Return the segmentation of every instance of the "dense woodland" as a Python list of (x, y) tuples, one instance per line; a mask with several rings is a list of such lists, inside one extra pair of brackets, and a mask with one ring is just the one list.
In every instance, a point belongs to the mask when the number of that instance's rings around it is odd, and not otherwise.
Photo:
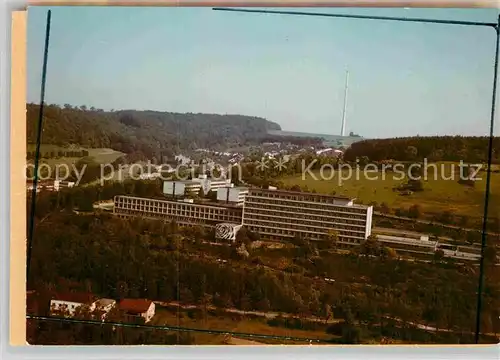
[[(296, 239), (295, 246), (275, 251), (251, 249), (252, 235), (238, 241), (247, 244), (248, 256), (243, 256), (232, 246), (210, 246), (202, 242), (214, 236), (200, 228), (186, 229), (175, 224), (141, 219), (121, 220), (109, 214), (93, 213), (92, 202), (123, 194), (150, 197), (163, 196), (158, 182), (125, 181), (97, 186), (78, 187), (57, 192), (40, 192), (37, 198), (32, 264), (28, 286), (46, 298), (38, 304), (37, 314), (45, 315), (51, 291), (91, 291), (100, 296), (114, 298), (132, 297), (203, 305), (209, 303), (222, 308), (233, 307), (244, 310), (287, 312), (303, 316), (334, 317), (345, 320), (339, 328), (329, 328), (329, 333), (342, 335), (343, 343), (356, 343), (383, 336), (422, 342), (472, 342), (476, 312), (477, 267), (437, 258), (429, 264), (404, 261), (392, 250), (381, 247), (371, 240), (349, 255), (340, 255), (333, 251), (334, 244), (313, 244), (305, 239)], [(92, 108), (50, 105), (46, 107), (42, 143), (58, 145), (78, 144), (85, 147), (106, 147), (147, 159), (171, 157), (180, 149), (221, 148), (272, 141), (267, 135), (267, 129), (279, 129), (279, 125), (264, 119), (233, 115), (179, 114), (148, 111), (104, 111)], [(392, 159), (403, 161), (439, 160), (481, 162), (486, 160), (487, 139), (455, 137), (416, 138), (369, 140), (356, 143), (346, 152), (344, 161), (322, 155), (315, 166), (359, 159), (377, 161)], [(33, 344), (115, 344), (192, 343), (190, 336), (162, 332), (131, 329), (114, 330), (105, 326), (79, 325), (29, 320), (28, 337)], [(482, 328), (485, 333), (500, 333), (500, 285), (498, 269), (491, 263), (487, 263)], [(262, 174), (252, 162), (243, 165), (243, 180), (256, 185), (282, 185), (275, 178), (302, 170), (302, 159), (308, 163), (315, 155), (307, 153), (296, 159), (282, 171), (273, 168)], [(28, 142), (35, 142), (38, 105), (28, 104)], [(450, 330), (443, 335), (415, 330), (415, 322)], [(97, 177), (98, 166), (83, 158), (90, 165), (85, 183)], [(500, 143), (496, 138), (494, 160), (499, 163)], [(420, 216), (414, 207), (404, 215), (416, 218)], [(321, 281), (326, 277), (337, 279), (334, 284)], [(215, 262), (217, 258), (228, 259), (226, 264)], [(390, 212), (379, 203), (381, 212)], [(85, 213), (76, 214), (75, 209)]]
[[(365, 140), (352, 144), (350, 148), (345, 152), (344, 157), (347, 161), (354, 161), (358, 158), (365, 156), (372, 161), (380, 161), (392, 159), (399, 161), (421, 161), (426, 157), (430, 162), (437, 161), (461, 161), (475, 163), (487, 162), (489, 137), (442, 136), (440, 137), (416, 137), (383, 139)], [(495, 136), (494, 142), (493, 163), (500, 163), (500, 138)]]
[[(329, 252), (336, 243), (314, 244), (304, 239), (294, 239), (295, 247), (274, 251), (251, 248), (252, 234), (239, 236), (238, 241), (247, 245), (248, 256), (243, 256), (232, 246), (214, 246), (203, 244), (201, 240), (212, 240), (214, 235), (199, 228), (183, 228), (174, 223), (140, 219), (122, 220), (108, 214), (74, 214), (72, 207), (90, 211), (94, 198), (108, 198), (123, 191), (122, 186), (127, 186), (127, 193), (142, 196), (159, 196), (156, 182), (145, 183), (137, 181), (111, 184), (101, 188), (67, 189), (57, 193), (41, 192), (38, 197), (30, 288), (45, 293), (52, 291), (91, 291), (101, 296), (114, 298), (133, 297), (164, 301), (178, 300), (184, 303), (204, 305), (208, 302), (222, 308), (235, 307), (244, 310), (276, 311), (308, 316), (328, 317), (329, 313), (344, 320), (349, 334), (356, 333), (355, 338), (345, 338), (345, 343), (362, 342), (369, 338), (384, 336), (402, 337), (410, 341), (437, 342), (472, 342), (470, 332), (474, 330), (475, 298), (477, 283), (477, 268), (471, 265), (458, 265), (451, 261), (422, 264), (400, 260), (394, 251), (380, 246), (372, 239), (350, 255), (341, 255)], [(129, 343), (146, 338), (146, 334), (136, 335), (126, 330), (135, 340), (116, 338), (101, 328), (95, 338), (79, 338), (81, 327), (75, 330), (72, 325), (55, 323), (36, 324), (32, 322), (29, 328), (35, 343), (51, 343), (65, 328), (69, 341), (97, 343), (106, 337), (106, 343)], [(487, 333), (499, 332), (500, 289), (498, 275), (494, 265), (488, 263), (485, 290), (483, 329)], [(411, 323), (426, 324), (456, 331), (443, 337), (417, 331)], [(317, 278), (329, 277), (338, 280), (333, 285)], [(400, 319), (405, 326), (395, 325), (389, 317)], [(228, 259), (227, 265), (216, 262), (217, 258)], [(147, 341), (153, 343), (159, 339), (151, 334)], [(172, 337), (163, 341), (178, 341)], [(189, 338), (183, 338), (184, 343), (189, 343)]]
[[(207, 234), (194, 232), (157, 221), (132, 220), (124, 221), (107, 215), (89, 216), (58, 213), (47, 219), (37, 227), (32, 266), (34, 287), (45, 289), (92, 291), (99, 295), (113, 298), (138, 297), (164, 301), (176, 300), (190, 304), (209, 302), (221, 307), (234, 307), (244, 310), (276, 311), (293, 313), (299, 316), (313, 315), (325, 317), (332, 310), (337, 318), (348, 320), (344, 312), (349, 309), (355, 323), (373, 327), (386, 321), (384, 316), (397, 317), (408, 323), (415, 322), (430, 324), (467, 333), (473, 331), (477, 274), (473, 268), (448, 265), (422, 265), (386, 258), (376, 258), (318, 255), (317, 250), (308, 246), (281, 255), (291, 263), (281, 272), (258, 264), (264, 260), (255, 257), (248, 260), (241, 259), (228, 247), (212, 247), (195, 244)], [(485, 291), (484, 331), (498, 331), (499, 288), (489, 275)], [(338, 280), (338, 286), (317, 281), (312, 277), (325, 274)], [(217, 264), (216, 258), (230, 259), (228, 264)], [(454, 341), (467, 341), (466, 335), (456, 337)]]
[[(96, 148), (109, 148), (129, 154), (137, 153), (142, 154), (144, 158), (150, 159), (154, 156), (159, 159), (166, 157), (170, 158), (180, 150), (191, 150), (200, 148), (225, 149), (229, 147), (257, 143), (266, 135), (268, 129), (280, 130), (280, 126), (262, 118), (238, 115), (197, 114), (189, 113), (184, 114), (164, 112), (127, 110), (113, 111), (105, 111), (84, 106), (76, 107), (67, 104), (62, 107), (55, 105), (46, 105), (44, 109), (44, 125), (42, 139), (42, 144), (64, 145), (77, 144), (83, 147)], [(28, 143), (35, 143), (39, 111), (39, 105), (27, 104), (27, 135)]]

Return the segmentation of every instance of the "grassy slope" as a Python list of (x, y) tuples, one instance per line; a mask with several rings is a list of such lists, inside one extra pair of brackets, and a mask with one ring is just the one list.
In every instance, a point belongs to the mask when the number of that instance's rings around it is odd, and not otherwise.
[[(265, 319), (258, 319), (238, 318), (232, 319), (230, 315), (224, 316), (217, 316), (207, 315), (206, 319), (192, 319), (188, 317), (187, 312), (181, 310), (177, 313), (163, 309), (158, 309), (152, 321), (153, 325), (166, 325), (177, 326), (201, 329), (208, 329), (237, 332), (279, 336), (285, 336), (325, 340), (330, 339), (334, 336), (328, 334), (323, 330), (305, 330), (289, 329), (281, 327), (275, 327), (267, 325)], [(223, 343), (224, 337), (223, 335), (195, 333), (196, 344), (219, 345)], [(293, 341), (288, 342), (283, 340), (273, 341), (262, 339), (257, 339), (257, 341), (262, 342), (280, 343), (281, 344), (288, 343), (292, 345)]]
[[(77, 151), (80, 150), (87, 150), (89, 153), (89, 157), (91, 157), (98, 163), (102, 164), (111, 163), (125, 154), (121, 153), (112, 149), (104, 148), (87, 148), (79, 147), (74, 149)], [(54, 166), (58, 164), (66, 164), (70, 166), (78, 161), (82, 157), (62, 157), (58, 158), (40, 159), (50, 166)], [(42, 154), (52, 151), (57, 152), (58, 150), (67, 151), (70, 150), (56, 145), (46, 144), (41, 144), (40, 150)], [(27, 144), (27, 151), (35, 151), (35, 145), (33, 144)]]
[[(365, 203), (375, 201), (379, 204), (385, 202), (391, 207), (408, 207), (414, 204), (419, 204), (424, 212), (441, 212), (447, 210), (456, 214), (467, 215), (471, 217), (482, 217), (483, 213), (486, 173), (481, 171), (477, 176), (483, 178), (475, 184), (475, 188), (459, 184), (456, 180), (446, 180), (439, 176), (435, 180), (430, 170), (428, 180), (424, 182), (424, 191), (405, 196), (400, 195), (391, 189), (402, 182), (392, 178), (397, 175), (388, 172), (384, 180), (381, 173), (376, 174), (372, 173), (367, 177), (378, 177), (376, 180), (366, 179), (361, 171), (359, 178), (353, 176), (350, 180), (345, 180), (339, 185), (339, 176), (335, 175), (331, 180), (320, 180), (319, 171), (315, 173), (318, 180), (306, 174), (305, 179), (300, 175), (285, 177), (281, 179), (285, 184), (290, 185), (296, 184), (307, 187), (321, 193), (330, 193), (335, 190), (339, 194), (355, 197)], [(492, 173), (491, 184), (491, 200), (490, 215), (495, 216), (500, 216), (500, 173)], [(449, 164), (445, 164), (444, 176), (448, 178), (451, 174)], [(348, 174), (345, 170), (342, 175), (345, 179)]]

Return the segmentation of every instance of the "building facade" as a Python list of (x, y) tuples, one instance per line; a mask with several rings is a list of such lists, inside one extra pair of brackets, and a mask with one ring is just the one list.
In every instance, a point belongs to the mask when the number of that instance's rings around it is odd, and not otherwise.
[(60, 293), (53, 296), (50, 302), (50, 313), (57, 313), (62, 312), (66, 316), (72, 317), (78, 309), (82, 307), (87, 306), (89, 311), (94, 311), (95, 309), (97, 297), (92, 294), (88, 293)]
[(244, 204), (245, 198), (248, 193), (248, 188), (242, 187), (221, 187), (217, 189), (217, 201), (234, 204), (238, 206), (243, 206)]
[(200, 175), (197, 179), (193, 179), (193, 181), (195, 181), (199, 182), (201, 187), (203, 190), (205, 194), (207, 194), (212, 191), (217, 191), (217, 189), (227, 187), (231, 185), (231, 183), (230, 179), (215, 179), (209, 178), (205, 175)]
[(101, 319), (104, 320), (109, 312), (116, 306), (116, 302), (114, 299), (102, 298), (93, 303), (95, 304), (95, 309), (99, 310), (101, 313)]
[(183, 181), (163, 181), (163, 193), (168, 196), (172, 196), (176, 197), (191, 193), (198, 193), (201, 188), (201, 184), (199, 182), (192, 180), (187, 180)]
[(217, 202), (199, 202), (179, 200), (152, 199), (120, 195), (114, 198), (114, 213), (122, 217), (137, 216), (176, 222), (184, 226), (202, 226), (214, 229), (218, 238), (233, 241), (242, 225), (249, 230), (260, 234), (262, 238), (286, 241), (298, 236), (313, 240), (327, 240), (332, 230), (337, 232), (339, 246), (350, 246), (359, 244), (371, 235), (373, 207), (355, 204), (350, 198), (310, 193), (254, 188), (240, 188), (224, 187), (217, 190)]
[(122, 217), (137, 216), (175, 221), (181, 225), (198, 225), (212, 227), (219, 223), (227, 223), (242, 224), (242, 208), (235, 206), (219, 206), (216, 204), (204, 204), (180, 201), (174, 201), (144, 198), (119, 195), (114, 198), (114, 213)]
[[(41, 190), (50, 191), (60, 191), (61, 189), (74, 187), (75, 186), (75, 182), (66, 181), (60, 180), (42, 180), (37, 182), (37, 193), (41, 191)], [(28, 191), (32, 191), (34, 186), (34, 181), (32, 180), (27, 180), (26, 186), (27, 190)]]
[(58, 180), (54, 180), (54, 190), (57, 191), (58, 191), (64, 188), (70, 188), (75, 186), (75, 182), (69, 181)]
[(174, 180), (164, 181), (163, 186), (163, 191), (165, 195), (170, 195), (177, 196), (186, 195), (192, 193), (197, 193), (202, 189), (205, 195), (212, 191), (216, 191), (221, 188), (229, 187), (231, 184), (230, 179), (213, 179), (209, 178), (205, 175), (201, 175), (197, 178), (194, 178), (190, 180)]
[(122, 299), (119, 303), (119, 308), (122, 313), (130, 319), (132, 320), (135, 318), (143, 318), (145, 323), (147, 323), (152, 319), (155, 314), (155, 303), (150, 300), (144, 299)]
[(329, 231), (334, 230), (338, 232), (340, 245), (358, 245), (371, 234), (373, 207), (354, 204), (352, 199), (321, 194), (251, 188), (246, 196), (243, 211), (243, 225), (249, 230), (259, 233), (261, 237), (276, 240), (281, 240), (293, 238), (297, 236), (313, 240), (327, 240)]

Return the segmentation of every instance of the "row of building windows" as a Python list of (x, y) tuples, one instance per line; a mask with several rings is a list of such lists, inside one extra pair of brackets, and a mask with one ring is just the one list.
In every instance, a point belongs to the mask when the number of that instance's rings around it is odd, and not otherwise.
[[(261, 199), (251, 198), (246, 200), (245, 205), (249, 206), (257, 207), (260, 209), (273, 209), (278, 208), (285, 212), (287, 208), (293, 208), (295, 212), (312, 212), (309, 210), (319, 210), (319, 212), (332, 212), (344, 215), (344, 217), (352, 219), (359, 218), (360, 215), (366, 216), (367, 209), (358, 209), (345, 206), (335, 206), (336, 209), (326, 208), (318, 204), (305, 204), (285, 201), (271, 202)], [(173, 208), (172, 211), (189, 210), (189, 209), (204, 210), (210, 212), (217, 212), (226, 211), (226, 208), (219, 208), (206, 206), (195, 204), (163, 201), (148, 199), (143, 199), (120, 197), (115, 198), (115, 207), (130, 208), (136, 206), (144, 210), (147, 207), (153, 211), (168, 208), (166, 209)]]
[(250, 201), (245, 201), (245, 209), (257, 209), (270, 212), (277, 213), (275, 212), (294, 214), (307, 214), (308, 216), (319, 217), (324, 217), (341, 218), (346, 219), (350, 221), (366, 221), (368, 215), (366, 211), (363, 213), (353, 213), (346, 211), (340, 211), (329, 209), (311, 209), (303, 208), (296, 206), (289, 206), (281, 204), (273, 203), (257, 203)]
[(149, 199), (145, 199), (124, 197), (116, 197), (114, 203), (115, 201), (115, 206), (122, 206), (128, 204), (138, 206), (150, 206), (163, 207), (186, 208), (208, 209), (211, 210), (225, 210), (225, 208), (220, 208), (201, 205), (197, 204), (176, 202), (174, 201), (166, 201)]
[(170, 215), (178, 217), (185, 217), (219, 221), (225, 221), (241, 223), (242, 213), (242, 209), (217, 208), (213, 207), (199, 206), (192, 204), (186, 204), (158, 201), (146, 199), (139, 201), (134, 201), (139, 199), (121, 197), (115, 198), (115, 213), (133, 213), (137, 215)]
[(230, 212), (225, 209), (218, 210), (208, 209), (203, 209), (191, 207), (192, 208), (181, 207), (163, 206), (159, 207), (146, 205), (144, 206), (140, 205), (124, 204), (119, 206), (116, 206), (116, 208), (125, 209), (131, 209), (135, 210), (148, 212), (169, 213), (173, 213), (186, 215), (190, 214), (193, 216), (203, 216), (210, 215), (223, 216), (224, 214)]
[(185, 225), (192, 225), (213, 226), (221, 221), (218, 219), (202, 219), (190, 217), (181, 216), (169, 214), (146, 214), (143, 212), (131, 210), (123, 210), (123, 209), (115, 212), (116, 215), (120, 217), (140, 216), (142, 217), (156, 219), (161, 219), (169, 221), (175, 220), (178, 224)]
[[(308, 239), (315, 240), (326, 240), (326, 234), (324, 233), (309, 232), (305, 231), (277, 229), (273, 228), (265, 227), (257, 225), (250, 225), (248, 227), (250, 231), (258, 232), (261, 236), (278, 240), (282, 239), (284, 237), (288, 237), (290, 238), (299, 235)], [(363, 236), (358, 236), (354, 234), (345, 234), (339, 236), (339, 242), (358, 244), (365, 239)]]
[[(260, 220), (244, 219), (244, 225), (253, 227), (256, 226), (267, 229), (265, 231), (271, 231), (274, 233), (286, 234), (290, 232), (296, 232), (298, 231), (305, 232), (312, 235), (317, 234), (322, 237), (326, 235), (331, 228), (320, 227), (316, 226), (311, 226), (308, 224), (294, 224), (291, 226), (287, 226), (283, 224), (276, 223), (275, 221)], [(339, 232), (339, 236), (351, 236), (360, 237), (364, 238), (366, 233), (365, 231), (357, 229), (338, 228), (334, 230), (336, 230)]]
[(187, 223), (212, 224), (220, 222), (229, 222), (249, 226), (250, 230), (284, 236), (293, 236), (297, 233), (306, 234), (308, 238), (323, 239), (330, 229), (338, 230), (342, 240), (351, 238), (360, 241), (366, 237), (369, 212), (367, 207), (361, 208), (354, 208), (346, 206), (299, 203), (295, 201), (263, 199), (254, 197), (248, 198), (244, 208), (244, 216), (241, 208), (228, 208), (150, 199), (145, 199), (123, 196), (116, 196), (114, 213), (129, 216), (141, 216), (174, 220)]
[(349, 224), (365, 227), (367, 221), (367, 217), (354, 216), (350, 215), (345, 215), (339, 216), (327, 213), (314, 213), (309, 212), (285, 211), (281, 209), (275, 209), (267, 207), (253, 206), (245, 206), (245, 217), (256, 215), (263, 215), (272, 217), (276, 217), (288, 219), (294, 219), (294, 221), (311, 220), (326, 223)]
[(326, 204), (346, 204), (350, 202), (350, 199), (339, 198), (316, 194), (307, 193), (307, 194), (294, 193), (290, 193), (281, 191), (270, 191), (254, 190), (250, 190), (250, 196), (256, 196), (265, 198), (280, 199), (286, 199), (303, 202), (312, 202)]
[(282, 227), (287, 227), (299, 225), (309, 225), (324, 229), (336, 228), (350, 230), (355, 230), (364, 232), (367, 224), (354, 224), (348, 221), (340, 222), (343, 220), (335, 221), (328, 219), (327, 221), (315, 219), (311, 220), (306, 220), (297, 216), (279, 216), (287, 214), (274, 215), (276, 214), (265, 214), (262, 212), (251, 212), (246, 210), (243, 221), (246, 223), (251, 220), (258, 221), (266, 221), (274, 223)]
[(183, 212), (179, 212), (175, 213), (171, 212), (156, 212), (144, 211), (136, 209), (115, 209), (116, 214), (117, 213), (134, 214), (140, 216), (150, 216), (157, 217), (168, 216), (174, 218), (186, 218), (195, 220), (197, 219), (202, 220), (225, 221), (230, 222), (241, 223), (241, 217), (237, 217), (229, 216), (226, 214), (222, 215), (218, 214), (191, 214)]
[(285, 206), (293, 208), (304, 209), (316, 210), (323, 211), (337, 211), (346, 213), (357, 214), (366, 214), (368, 208), (367, 207), (340, 205), (323, 204), (315, 203), (308, 203), (299, 201), (295, 201), (287, 199), (279, 199), (273, 200), (249, 195), (245, 199), (246, 203), (261, 204), (273, 204), (277, 206)]
[(190, 212), (204, 214), (216, 214), (233, 213), (234, 216), (241, 216), (242, 209), (234, 208), (229, 209), (225, 207), (217, 207), (201, 206), (197, 204), (158, 201), (146, 199), (146, 201), (138, 202), (133, 202), (134, 199), (122, 198), (115, 198), (115, 208), (134, 209), (144, 211), (171, 212), (175, 213), (186, 212)]

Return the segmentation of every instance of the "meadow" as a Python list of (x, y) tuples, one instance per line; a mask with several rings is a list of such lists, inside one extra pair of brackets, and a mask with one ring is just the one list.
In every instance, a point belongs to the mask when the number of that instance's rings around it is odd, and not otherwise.
[[(322, 324), (318, 324), (318, 330), (310, 330), (292, 329), (268, 325), (265, 318), (252, 318), (245, 316), (220, 312), (216, 314), (213, 310), (204, 315), (199, 309), (190, 311), (180, 310), (178, 312), (167, 309), (157, 305), (157, 310), (152, 322), (153, 325), (166, 325), (211, 330), (227, 331), (243, 333), (251, 333), (274, 336), (281, 336), (301, 338), (328, 340), (336, 337), (325, 332), (326, 325)], [(195, 338), (195, 343), (199, 345), (221, 345), (225, 343), (225, 336), (221, 334), (213, 334), (196, 332), (192, 333)], [(267, 344), (308, 344), (300, 341), (255, 338), (251, 340)]]
[[(407, 208), (418, 203), (423, 213), (440, 213), (447, 211), (457, 215), (464, 215), (474, 218), (482, 218), (484, 208), (486, 181), (486, 172), (479, 172), (474, 187), (458, 183), (458, 178), (450, 180), (453, 163), (438, 163), (437, 176), (434, 176), (433, 170), (429, 169), (427, 178), (422, 180), (423, 191), (406, 194), (393, 190), (407, 179), (400, 180), (400, 175), (392, 172), (369, 172), (366, 177), (361, 170), (358, 178), (355, 174), (349, 178), (348, 170), (337, 173), (331, 178), (330, 174), (325, 172), (326, 176), (322, 179), (319, 171), (311, 171), (315, 176), (306, 173), (283, 177), (279, 179), (287, 186), (298, 185), (320, 193), (333, 193), (356, 198), (358, 203), (361, 202), (365, 204), (374, 203), (380, 204), (385, 203), (391, 208)], [(490, 217), (500, 217), (500, 172), (491, 172), (490, 203)]]
[[(40, 145), (41, 163), (45, 163), (50, 166), (60, 165), (65, 164), (69, 166), (76, 163), (85, 156), (58, 156), (58, 153), (62, 152), (66, 154), (73, 152), (77, 153), (84, 151), (88, 152), (88, 157), (92, 158), (92, 160), (99, 164), (106, 164), (111, 163), (124, 155), (124, 153), (108, 148), (86, 148), (77, 146), (72, 148), (62, 147), (57, 145), (47, 144)], [(35, 144), (27, 144), (27, 152), (34, 152), (36, 147)], [(33, 159), (29, 159), (27, 163), (33, 163)]]

